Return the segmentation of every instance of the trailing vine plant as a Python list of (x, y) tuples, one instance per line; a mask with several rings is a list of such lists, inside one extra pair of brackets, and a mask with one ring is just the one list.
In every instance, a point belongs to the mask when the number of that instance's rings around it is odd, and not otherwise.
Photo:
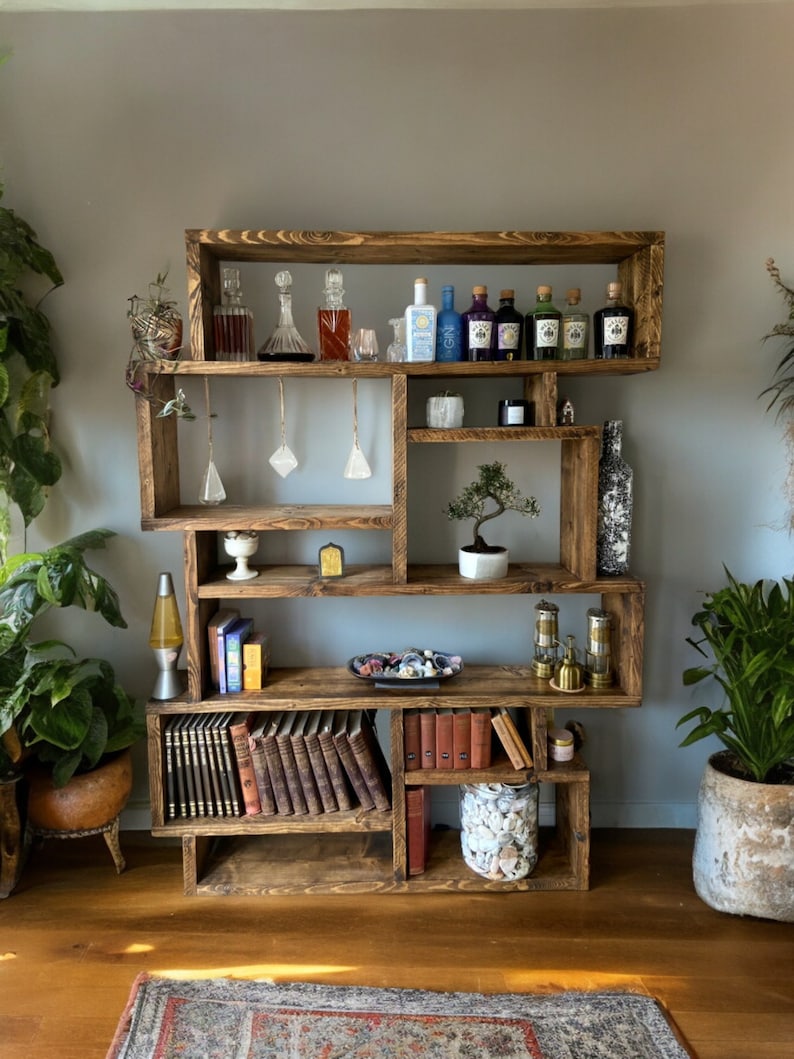
[[(794, 525), (794, 342), (789, 342), (774, 371), (772, 383), (761, 392), (760, 396), (768, 398), (767, 411), (776, 410), (776, 421), (785, 421), (785, 435), (789, 455), (786, 493), (789, 504), (789, 528)], [(770, 258), (766, 260), (766, 267), (775, 285), (783, 297), (788, 309), (788, 317), (786, 321), (775, 325), (771, 331), (765, 336), (765, 340), (782, 337), (794, 340), (794, 290), (783, 281), (774, 259)]]

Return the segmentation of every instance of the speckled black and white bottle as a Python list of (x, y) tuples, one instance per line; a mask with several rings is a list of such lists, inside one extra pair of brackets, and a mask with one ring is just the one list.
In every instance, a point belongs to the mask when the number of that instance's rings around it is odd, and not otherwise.
[(598, 575), (607, 576), (623, 575), (628, 571), (631, 539), (633, 500), (633, 472), (622, 457), (622, 444), (623, 422), (618, 420), (604, 422), (603, 428), (601, 456), (599, 465), (597, 538), (596, 547), (596, 563)]

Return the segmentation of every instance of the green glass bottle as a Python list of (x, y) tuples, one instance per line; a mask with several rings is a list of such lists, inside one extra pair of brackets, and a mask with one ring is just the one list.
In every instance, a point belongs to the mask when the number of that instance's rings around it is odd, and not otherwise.
[(558, 359), (561, 334), (562, 313), (551, 303), (552, 287), (544, 285), (537, 286), (537, 301), (535, 307), (526, 314), (526, 338), (528, 358), (536, 360)]

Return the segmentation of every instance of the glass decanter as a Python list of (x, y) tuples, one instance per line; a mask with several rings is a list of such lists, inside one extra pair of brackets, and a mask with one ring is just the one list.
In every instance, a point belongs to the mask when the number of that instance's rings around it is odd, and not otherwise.
[(292, 313), (292, 297), (291, 293), (292, 277), (290, 271), (284, 270), (277, 273), (275, 281), (279, 294), (280, 315), (278, 325), (260, 349), (257, 355), (260, 360), (288, 361), (292, 360), (307, 361), (315, 360), (314, 355), (295, 326)]
[(386, 350), (386, 361), (393, 363), (405, 362), (406, 356), (406, 349), (401, 337), (401, 333), (404, 323), (404, 317), (390, 319), (389, 322), (393, 329), (393, 337)]

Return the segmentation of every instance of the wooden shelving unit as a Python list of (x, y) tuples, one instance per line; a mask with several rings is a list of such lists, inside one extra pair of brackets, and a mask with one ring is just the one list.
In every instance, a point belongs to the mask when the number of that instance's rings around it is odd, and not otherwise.
[[(380, 693), (341, 668), (274, 669), (263, 691), (220, 696), (210, 689), (205, 626), (219, 607), (256, 599), (491, 594), (594, 594), (613, 616), (614, 687), (597, 691), (590, 688), (576, 698), (577, 708), (633, 707), (641, 705), (645, 586), (634, 577), (598, 578), (595, 563), (599, 426), (556, 426), (559, 377), (635, 374), (658, 369), (660, 354), (664, 235), (657, 232), (342, 233), (338, 232), (190, 230), (186, 234), (192, 360), (153, 365), (149, 380), (156, 397), (169, 401), (180, 376), (375, 378), (390, 386), (393, 464), (391, 504), (358, 506), (318, 504), (201, 507), (181, 504), (175, 418), (158, 419), (153, 404), (137, 402), (142, 529), (182, 532), (185, 553), (187, 693), (181, 700), (148, 703), (147, 716), (153, 833), (182, 839), (185, 893), (262, 894), (381, 891), (586, 889), (589, 881), (589, 771), (578, 757), (569, 767), (547, 762), (546, 713), (565, 700), (525, 666), (472, 666), (439, 688)], [(220, 301), (222, 264), (244, 262), (387, 265), (613, 264), (636, 313), (634, 356), (624, 361), (535, 362), (436, 364), (215, 362), (212, 344), (212, 307)], [(173, 713), (297, 709), (388, 709), (391, 726), (392, 811), (293, 816), (164, 820), (163, 724)], [(542, 834), (540, 861), (530, 877), (508, 885), (482, 879), (463, 865), (457, 832), (435, 833), (427, 872), (407, 876), (405, 786), (523, 780), (528, 776), (503, 762), (484, 772), (404, 771), (402, 756), (404, 708), (505, 706), (523, 714), (531, 737), (536, 781), (554, 785), (557, 821), (551, 834)], [(551, 564), (514, 564), (503, 581), (473, 583), (460, 577), (456, 567), (410, 565), (407, 550), (407, 446), (505, 440), (559, 442), (561, 491), (559, 562)], [(230, 582), (218, 562), (218, 533), (243, 527), (258, 531), (350, 528), (391, 533), (391, 564), (347, 567), (343, 579), (321, 580), (314, 565), (262, 565), (254, 581)], [(412, 380), (495, 377), (521, 377), (525, 395), (535, 406), (536, 427), (433, 430), (408, 426), (408, 390)]]

